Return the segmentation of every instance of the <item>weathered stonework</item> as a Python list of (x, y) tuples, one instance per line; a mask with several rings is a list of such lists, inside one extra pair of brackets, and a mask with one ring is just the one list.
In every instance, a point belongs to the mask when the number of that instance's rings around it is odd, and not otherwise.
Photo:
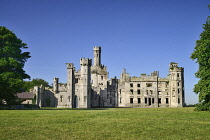
[(34, 91), (37, 97), (37, 104), (41, 107), (49, 106), (54, 107), (83, 108), (100, 107), (183, 107), (185, 103), (184, 90), (184, 68), (178, 67), (178, 63), (171, 62), (169, 65), (169, 75), (164, 78), (159, 78), (159, 71), (154, 71), (151, 75), (141, 74), (140, 77), (131, 77), (129, 73), (124, 69), (119, 79), (115, 78), (108, 79), (107, 67), (101, 64), (101, 47), (93, 47), (94, 61), (94, 65), (92, 65), (92, 59), (84, 58), (80, 59), (80, 68), (77, 72), (73, 63), (67, 63), (67, 83), (63, 84), (59, 83), (59, 78), (54, 78), (53, 85), (53, 89), (46, 89), (43, 87), (35, 87)]

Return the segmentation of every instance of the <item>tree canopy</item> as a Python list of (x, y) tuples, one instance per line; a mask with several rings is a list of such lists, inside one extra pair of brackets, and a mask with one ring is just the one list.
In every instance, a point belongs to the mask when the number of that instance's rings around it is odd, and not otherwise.
[(197, 72), (195, 74), (196, 77), (200, 79), (199, 80), (198, 82), (194, 87), (194, 92), (199, 95), (199, 104), (197, 104), (196, 109), (196, 110), (203, 111), (210, 111), (210, 17), (208, 17), (206, 23), (202, 25), (204, 30), (200, 35), (200, 39), (196, 41), (196, 45), (194, 49), (194, 51), (191, 55), (191, 59), (195, 60), (199, 67)]
[(30, 53), (28, 52), (23, 52), (23, 49), (28, 49), (27, 44), (22, 42), (22, 40), (17, 37), (14, 33), (5, 27), (4, 26), (0, 26), (0, 105), (7, 104), (7, 105), (11, 105), (15, 104), (17, 98), (16, 95), (17, 93), (22, 92), (21, 88), (23, 84), (23, 79), (31, 78), (30, 77), (23, 69), (24, 65), (28, 58), (30, 58)]
[(45, 87), (50, 87), (48, 82), (42, 79), (38, 78), (35, 78), (37, 79), (33, 79), (32, 81), (24, 81), (23, 90), (26, 91), (30, 91), (30, 89), (31, 89), (35, 86), (41, 86), (41, 85)]

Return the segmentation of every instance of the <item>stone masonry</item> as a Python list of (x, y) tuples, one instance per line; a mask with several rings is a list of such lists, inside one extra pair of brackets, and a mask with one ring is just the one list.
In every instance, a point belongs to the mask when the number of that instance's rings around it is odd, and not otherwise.
[(36, 103), (41, 107), (57, 107), (80, 108), (105, 107), (183, 107), (185, 103), (184, 90), (184, 68), (178, 66), (178, 63), (171, 62), (169, 65), (169, 74), (164, 78), (159, 78), (159, 72), (157, 71), (152, 72), (150, 75), (142, 74), (138, 77), (131, 77), (129, 73), (126, 72), (126, 69), (123, 70), (119, 80), (115, 77), (110, 79), (109, 80), (108, 75), (107, 67), (101, 64), (101, 47), (93, 47), (94, 60), (94, 64), (92, 66), (92, 59), (86, 58), (80, 58), (80, 69), (76, 71), (73, 63), (67, 63), (67, 83), (63, 84), (59, 83), (59, 78), (54, 78), (53, 83), (53, 89), (42, 87), (35, 87), (33, 92), (36, 94)]

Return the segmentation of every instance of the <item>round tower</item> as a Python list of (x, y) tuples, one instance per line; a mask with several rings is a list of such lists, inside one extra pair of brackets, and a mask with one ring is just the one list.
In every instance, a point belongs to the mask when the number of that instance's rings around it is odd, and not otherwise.
[(94, 66), (100, 66), (101, 64), (101, 48), (99, 45), (98, 47), (94, 47), (93, 49), (94, 53)]

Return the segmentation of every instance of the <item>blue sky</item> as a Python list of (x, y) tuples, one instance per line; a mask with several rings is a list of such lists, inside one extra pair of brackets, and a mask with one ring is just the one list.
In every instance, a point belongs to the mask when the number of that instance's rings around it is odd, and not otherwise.
[(102, 63), (108, 67), (109, 77), (111, 78), (117, 75), (118, 79), (123, 68), (126, 68), (128, 73), (132, 76), (138, 76), (142, 73), (149, 74), (156, 70), (160, 72), (160, 77), (165, 77), (168, 73), (168, 67), (170, 62), (177, 62), (180, 66), (185, 68), (185, 91), (187, 104), (193, 104), (197, 102), (198, 98), (192, 91), (193, 87), (197, 80), (194, 75), (198, 68), (196, 63), (189, 58), (195, 46), (195, 42), (199, 37), (200, 33), (203, 31), (202, 26), (209, 15), (208, 5), (210, 0), (17, 0), (0, 0), (0, 26), (5, 26), (12, 31), (28, 45), (27, 51), (31, 52), (31, 57), (25, 65), (25, 71), (33, 78), (43, 78), (51, 84), (53, 77), (59, 77), (61, 82), (65, 83), (67, 79), (66, 72), (66, 67), (65, 63), (74, 63), (78, 71), (79, 67), (79, 59), (82, 57), (93, 58), (93, 46), (102, 46)]

